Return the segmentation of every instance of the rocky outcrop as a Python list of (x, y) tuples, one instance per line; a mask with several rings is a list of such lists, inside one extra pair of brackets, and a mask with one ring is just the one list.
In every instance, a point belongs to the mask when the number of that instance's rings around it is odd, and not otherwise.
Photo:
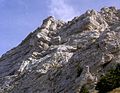
[[(44, 20), (42, 26), (37, 28), (35, 31), (30, 33), (18, 46), (7, 52), (0, 58), (0, 93), (79, 93), (82, 86), (87, 84), (88, 90), (92, 93), (94, 90), (96, 84), (99, 80), (101, 76), (105, 74), (111, 67), (115, 67), (120, 61), (120, 10), (116, 9), (113, 7), (109, 7), (107, 8), (102, 8), (100, 12), (97, 12), (93, 10), (89, 10), (84, 14), (78, 17), (75, 17), (72, 21), (66, 22), (61, 21), (55, 19), (51, 16)], [(87, 66), (87, 71), (86, 69)]]

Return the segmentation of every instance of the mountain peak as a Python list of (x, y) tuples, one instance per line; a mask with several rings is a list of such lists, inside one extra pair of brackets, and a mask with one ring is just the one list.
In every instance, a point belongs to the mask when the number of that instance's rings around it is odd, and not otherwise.
[(67, 23), (60, 20), (55, 19), (54, 17), (50, 16), (44, 20), (42, 25), (33, 32), (32, 32), (16, 47), (12, 49), (3, 55), (0, 59), (0, 93), (80, 93), (83, 86), (86, 86), (89, 92), (92, 93), (95, 89), (96, 84), (101, 80), (101, 76), (105, 75), (110, 68), (115, 68), (120, 62), (120, 25), (120, 11), (114, 7), (106, 7), (102, 8), (100, 12), (93, 10), (88, 10), (83, 14), (74, 18), (73, 20), (67, 22)]

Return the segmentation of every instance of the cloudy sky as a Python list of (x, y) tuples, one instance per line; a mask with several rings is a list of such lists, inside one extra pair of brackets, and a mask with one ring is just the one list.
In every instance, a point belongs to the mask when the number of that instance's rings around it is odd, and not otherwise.
[(41, 25), (43, 18), (44, 20), (47, 16), (51, 15), (58, 19), (61, 19), (67, 21), (71, 19), (75, 16), (79, 15), (85, 12), (86, 10), (90, 9), (101, 10), (99, 9), (105, 6), (115, 6), (118, 8), (120, 8), (120, 0), (0, 0), (0, 55), (1, 55), (12, 48), (18, 45), (30, 32), (35, 30), (37, 27)]

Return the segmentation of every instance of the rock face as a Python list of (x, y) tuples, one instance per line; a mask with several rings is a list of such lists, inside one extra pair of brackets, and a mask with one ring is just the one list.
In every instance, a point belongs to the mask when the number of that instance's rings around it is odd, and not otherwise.
[(0, 59), (0, 93), (80, 93), (80, 90), (83, 85), (87, 84), (90, 93), (94, 90), (95, 85), (99, 80), (101, 75), (104, 75), (111, 67), (115, 67), (120, 61), (120, 10), (113, 7), (106, 8), (102, 8), (100, 12), (97, 12), (93, 10), (89, 10), (84, 14), (78, 17), (76, 17), (71, 21), (68, 22), (68, 23), (55, 19), (51, 16), (44, 20), (42, 26), (38, 28), (33, 32), (32, 32), (16, 47), (4, 54)]

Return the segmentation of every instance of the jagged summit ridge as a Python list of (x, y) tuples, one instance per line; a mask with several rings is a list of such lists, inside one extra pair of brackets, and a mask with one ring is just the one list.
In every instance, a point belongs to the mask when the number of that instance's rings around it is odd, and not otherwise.
[[(90, 93), (94, 90), (95, 85), (99, 80), (101, 75), (104, 75), (111, 67), (115, 67), (120, 61), (120, 23), (120, 10), (113, 7), (106, 8), (102, 8), (100, 12), (97, 12), (93, 10), (88, 10), (86, 13), (74, 18), (73, 20), (66, 23), (62, 21), (58, 20), (51, 16), (44, 20), (43, 19), (43, 24), (34, 31), (29, 34), (19, 45), (6, 53), (0, 58), (0, 93), (79, 93), (82, 86), (87, 84), (89, 89)], [(86, 65), (89, 69), (86, 70)]]

